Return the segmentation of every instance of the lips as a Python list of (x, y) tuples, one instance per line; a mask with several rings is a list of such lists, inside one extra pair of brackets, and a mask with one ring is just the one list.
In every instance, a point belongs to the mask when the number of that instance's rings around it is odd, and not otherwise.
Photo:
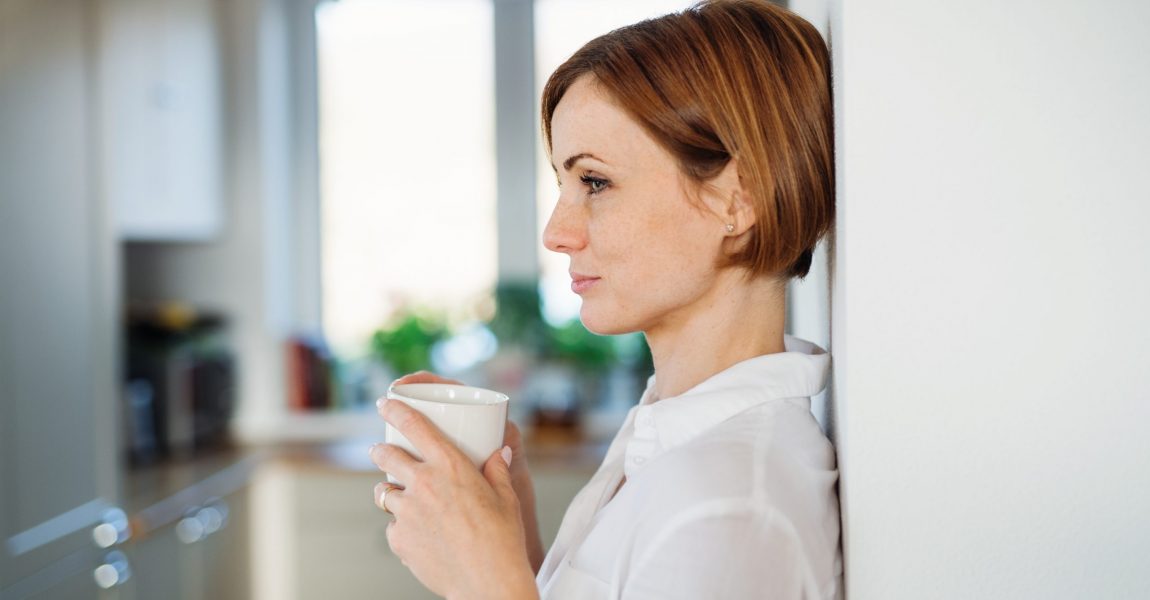
[(591, 289), (601, 278), (572, 272), (571, 275), (572, 279), (571, 288), (574, 293), (581, 295)]

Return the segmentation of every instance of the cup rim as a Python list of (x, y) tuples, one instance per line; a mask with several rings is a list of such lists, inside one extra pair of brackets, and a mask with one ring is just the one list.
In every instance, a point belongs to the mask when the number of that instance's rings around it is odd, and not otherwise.
[[(428, 382), (426, 383), (412, 383), (392, 385), (388, 388), (387, 397), (403, 400), (403, 401), (436, 405), (448, 405), (464, 407), (485, 407), (496, 406), (509, 402), (509, 396), (500, 392), (481, 387), (456, 384)], [(463, 402), (417, 398), (405, 393), (404, 389), (415, 388), (428, 388), (430, 387), (439, 387), (456, 388), (462, 390), (478, 392), (483, 395), (490, 395), (494, 396), (491, 401), (483, 402)]]

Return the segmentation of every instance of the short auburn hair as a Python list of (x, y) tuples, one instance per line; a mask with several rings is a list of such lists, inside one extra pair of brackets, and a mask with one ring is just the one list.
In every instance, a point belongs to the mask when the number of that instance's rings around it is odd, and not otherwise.
[(542, 95), (542, 126), (546, 149), (551, 153), (551, 124), (554, 111), (569, 87), (582, 76), (591, 75), (600, 87), (676, 159), (683, 174), (700, 185), (718, 175), (733, 157), (737, 160), (740, 182), (753, 200), (756, 222), (747, 241), (727, 263), (747, 267), (752, 275), (805, 277), (809, 270), (815, 245), (834, 225), (833, 126), (830, 59), (823, 38), (812, 25), (790, 11), (761, 0), (713, 0), (701, 2), (688, 9), (614, 30), (587, 43), (549, 76)]

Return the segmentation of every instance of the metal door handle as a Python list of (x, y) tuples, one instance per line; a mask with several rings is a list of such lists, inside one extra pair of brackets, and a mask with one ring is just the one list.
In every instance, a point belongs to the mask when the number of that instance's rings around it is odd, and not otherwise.
[(177, 537), (186, 544), (191, 544), (202, 540), (226, 526), (229, 511), (226, 503), (221, 500), (217, 500), (201, 508), (190, 510), (187, 515), (177, 523), (176, 529)]
[(130, 526), (127, 516), (124, 511), (116, 507), (111, 507), (102, 512), (99, 524), (92, 531), (92, 537), (97, 546), (101, 548), (110, 548), (124, 543), (131, 537)]
[(108, 589), (122, 585), (125, 582), (131, 577), (131, 570), (127, 558), (122, 552), (116, 551), (112, 551), (107, 554), (104, 559), (104, 563), (97, 567), (93, 572), (93, 576), (97, 585), (103, 589)]

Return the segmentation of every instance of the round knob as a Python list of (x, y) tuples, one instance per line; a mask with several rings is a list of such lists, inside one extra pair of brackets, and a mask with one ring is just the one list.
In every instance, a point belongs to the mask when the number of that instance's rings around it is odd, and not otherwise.
[(198, 517), (198, 512), (179, 520), (176, 526), (176, 534), (180, 541), (186, 544), (191, 544), (199, 541), (205, 538), (207, 534), (204, 524)]
[(103, 523), (96, 526), (93, 530), (92, 534), (94, 542), (101, 548), (108, 548), (115, 545), (118, 540), (118, 533), (115, 527), (107, 523)]
[(183, 519), (177, 523), (176, 529), (177, 537), (186, 544), (191, 544), (202, 540), (218, 531), (226, 525), (229, 511), (226, 503), (221, 500), (217, 500), (201, 508), (190, 510)]
[(215, 506), (208, 506), (197, 512), (197, 517), (204, 526), (205, 535), (209, 535), (216, 532), (223, 526), (225, 517), (224, 512)]
[(127, 516), (123, 510), (114, 507), (105, 510), (101, 516), (101, 521), (92, 531), (92, 539), (99, 548), (108, 548), (126, 542), (130, 537), (130, 526)]
[(109, 589), (121, 585), (130, 578), (131, 572), (129, 564), (126, 557), (123, 553), (116, 551), (112, 551), (106, 556), (103, 563), (94, 570), (93, 576), (97, 585), (103, 589)]

